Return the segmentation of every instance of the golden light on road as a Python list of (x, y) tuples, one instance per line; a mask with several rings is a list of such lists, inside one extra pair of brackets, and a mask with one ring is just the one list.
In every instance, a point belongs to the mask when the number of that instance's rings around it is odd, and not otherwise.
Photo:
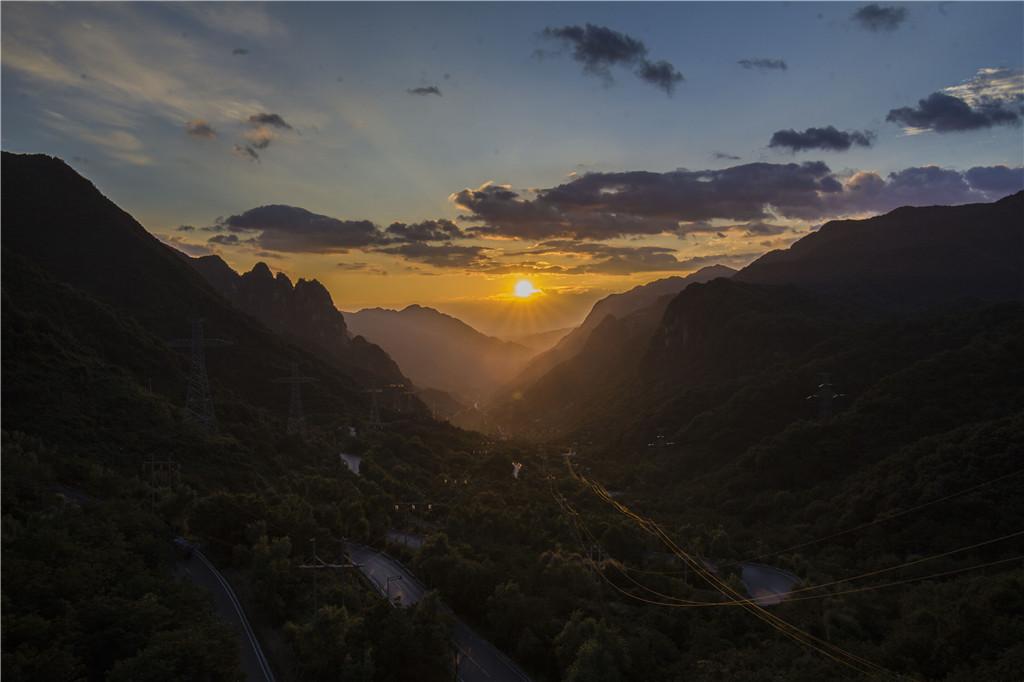
[(536, 289), (529, 280), (518, 280), (514, 286), (514, 293), (516, 297), (524, 299), (529, 298), (535, 294), (540, 292), (540, 290)]

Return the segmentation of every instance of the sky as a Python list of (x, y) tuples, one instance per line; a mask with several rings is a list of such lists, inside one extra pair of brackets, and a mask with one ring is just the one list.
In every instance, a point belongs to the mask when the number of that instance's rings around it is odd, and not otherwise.
[[(9, 151), (46, 153), (62, 157), (161, 240), (192, 255), (218, 254), (240, 271), (262, 261), (291, 277), (319, 278), (341, 310), (423, 304), (457, 315), (489, 334), (514, 335), (575, 325), (601, 295), (715, 263), (740, 267), (768, 250), (785, 247), (831, 218), (871, 216), (900, 206), (991, 201), (1024, 187), (1024, 3), (1000, 3), (158, 3), (34, 4), (2, 3), (2, 148)], [(527, 278), (539, 293), (517, 299), (514, 284)]]

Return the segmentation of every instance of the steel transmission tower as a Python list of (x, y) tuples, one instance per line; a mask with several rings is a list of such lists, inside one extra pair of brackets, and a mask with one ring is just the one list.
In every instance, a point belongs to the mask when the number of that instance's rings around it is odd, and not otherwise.
[(230, 345), (230, 342), (220, 339), (207, 339), (204, 334), (203, 319), (198, 318), (191, 321), (192, 334), (190, 339), (180, 339), (169, 342), (170, 347), (189, 348), (191, 352), (191, 363), (186, 398), (186, 419), (194, 423), (207, 432), (215, 432), (217, 428), (216, 418), (210, 390), (205, 357), (205, 349), (209, 347), (218, 347)]
[(844, 396), (846, 394), (836, 393), (831, 382), (828, 374), (822, 373), (819, 378), (820, 382), (815, 393), (807, 396), (807, 400), (818, 400), (819, 418), (826, 419), (832, 416), (834, 399)]
[(370, 415), (368, 426), (372, 429), (380, 429), (382, 426), (380, 415), (379, 397), (385, 390), (381, 388), (373, 388), (363, 391), (370, 394), (371, 398)]
[(274, 382), (290, 384), (290, 396), (289, 413), (287, 425), (287, 434), (292, 435), (306, 436), (306, 427), (301, 394), (301, 385), (316, 382), (317, 378), (299, 375), (298, 364), (293, 362), (291, 366), (291, 376), (277, 379)]

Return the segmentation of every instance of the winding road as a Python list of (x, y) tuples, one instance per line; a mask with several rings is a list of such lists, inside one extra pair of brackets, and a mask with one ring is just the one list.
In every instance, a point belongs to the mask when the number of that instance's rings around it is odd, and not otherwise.
[[(460, 654), (457, 675), (459, 682), (530, 682), (530, 678), (507, 657), (460, 620), (456, 620), (452, 634), (452, 640)], [(393, 602), (399, 597), (402, 607), (414, 604), (425, 595), (429, 589), (399, 563), (386, 555), (371, 548), (353, 543), (347, 543), (347, 551), (351, 560), (385, 597), (390, 589), (390, 596)], [(388, 577), (400, 576), (402, 580), (392, 580), (388, 588)]]
[(195, 584), (212, 593), (217, 614), (239, 634), (242, 669), (248, 682), (275, 682), (275, 678), (266, 657), (237, 597), (227, 580), (197, 548), (192, 547), (191, 558), (181, 558), (178, 563), (179, 570)]

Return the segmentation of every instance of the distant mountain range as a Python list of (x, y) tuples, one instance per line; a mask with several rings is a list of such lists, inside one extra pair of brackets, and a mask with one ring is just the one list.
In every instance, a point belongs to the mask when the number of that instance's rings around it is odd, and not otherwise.
[[(505, 397), (510, 396), (536, 381), (559, 364), (570, 359), (582, 350), (593, 332), (608, 318), (622, 318), (659, 302), (663, 305), (668, 302), (663, 297), (675, 295), (691, 284), (709, 281), (716, 278), (732, 276), (736, 271), (725, 265), (712, 265), (683, 277), (675, 276), (657, 280), (634, 288), (622, 293), (612, 294), (596, 302), (580, 326), (568, 332), (550, 349), (534, 358), (524, 369), (502, 392)], [(649, 320), (651, 315), (644, 317)]]
[(535, 352), (525, 346), (484, 335), (458, 319), (428, 307), (412, 305), (400, 310), (373, 308), (345, 314), (350, 330), (383, 347), (417, 386), (443, 390), (468, 403), (481, 400), (518, 373)]
[(400, 369), (384, 350), (360, 337), (350, 338), (345, 318), (335, 307), (329, 292), (318, 280), (299, 279), (294, 285), (284, 273), (273, 274), (265, 263), (257, 263), (250, 271), (240, 275), (216, 254), (197, 258), (187, 258), (191, 265), (223, 296), (241, 310), (261, 321), (275, 332), (360, 378), (364, 383), (378, 386), (408, 382)]

